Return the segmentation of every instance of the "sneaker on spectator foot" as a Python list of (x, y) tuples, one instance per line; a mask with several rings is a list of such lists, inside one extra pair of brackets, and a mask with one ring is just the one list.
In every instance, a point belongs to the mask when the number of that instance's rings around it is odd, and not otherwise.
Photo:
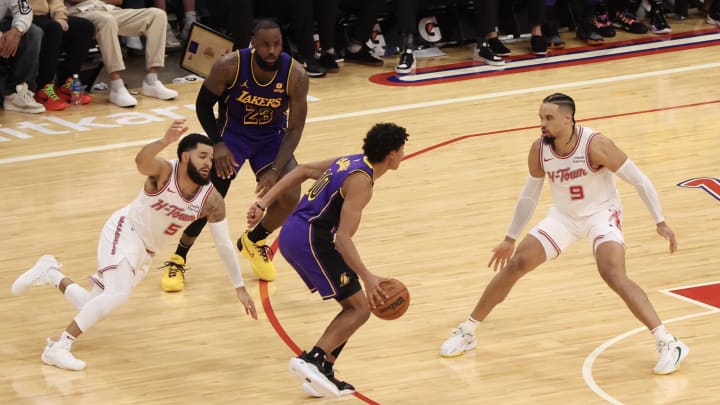
[(67, 108), (69, 104), (61, 99), (56, 93), (53, 83), (48, 83), (41, 89), (35, 94), (35, 100), (39, 103), (43, 105), (47, 111), (61, 111)]
[(659, 353), (659, 359), (653, 370), (654, 373), (663, 375), (672, 373), (679, 368), (680, 364), (685, 358), (689, 352), (689, 347), (676, 338), (674, 340), (668, 341), (659, 341), (657, 344), (657, 350)]
[(353, 53), (348, 49), (346, 49), (345, 56), (345, 60), (349, 62), (373, 66), (383, 66), (383, 59), (373, 55), (371, 50), (366, 44), (362, 44), (362, 46), (359, 51)]
[(134, 107), (137, 103), (137, 99), (131, 95), (125, 86), (121, 86), (117, 91), (111, 89), (109, 93), (109, 102), (122, 107)]
[(648, 28), (644, 24), (640, 22), (632, 12), (626, 10), (624, 11), (618, 11), (615, 16), (613, 20), (613, 27), (620, 28), (630, 33), (643, 34), (648, 32)]
[(184, 288), (184, 275), (186, 270), (184, 258), (176, 254), (172, 254), (168, 260), (164, 264), (160, 269), (164, 269), (163, 275), (161, 279), (161, 287), (164, 292), (173, 292), (182, 291)]
[(177, 91), (166, 88), (159, 80), (155, 80), (154, 84), (148, 84), (146, 80), (143, 80), (141, 94), (145, 96), (157, 98), (163, 100), (168, 100), (176, 98), (178, 95)]
[(706, 23), (712, 25), (714, 25), (720, 28), (720, 14), (719, 12), (717, 16), (712, 13), (708, 13), (707, 17), (706, 18)]
[(58, 270), (62, 267), (57, 261), (55, 257), (51, 255), (42, 255), (36, 262), (33, 267), (21, 274), (14, 282), (11, 287), (11, 294), (18, 296), (25, 292), (30, 286), (53, 285), (48, 277), (48, 273), (53, 270)]
[(416, 61), (412, 49), (408, 49), (400, 54), (399, 58), (398, 63), (395, 68), (396, 73), (401, 74), (408, 74), (412, 73), (412, 71), (416, 69)]
[(490, 47), (487, 42), (480, 44), (476, 44), (473, 55), (473, 59), (479, 60), (489, 65), (497, 66), (501, 66), (505, 64), (505, 62), (500, 56), (496, 55)]
[(476, 347), (477, 343), (475, 336), (471, 333), (464, 330), (462, 323), (456, 328), (452, 329), (451, 336), (441, 345), (440, 354), (443, 357), (454, 357), (461, 356), (466, 351), (474, 349)]
[[(63, 85), (60, 86), (55, 89), (58, 97), (67, 103), (69, 103), (71, 98), (72, 90), (72, 77), (68, 77)], [(81, 104), (85, 105), (91, 103), (93, 99), (93, 97), (85, 92), (81, 92), (80, 95)]]
[(607, 6), (601, 7), (602, 6), (597, 6), (595, 17), (595, 24), (596, 30), (601, 36), (606, 38), (615, 37), (616, 35), (615, 29), (611, 23), (608, 13)]
[(315, 393), (323, 397), (339, 397), (340, 393), (336, 385), (321, 371), (322, 365), (309, 357), (306, 352), (302, 352), (298, 357), (292, 358), (289, 362), (289, 369), (292, 374), (311, 387)]
[(658, 34), (658, 35), (671, 33), (672, 31), (669, 25), (666, 20), (663, 10), (654, 10), (651, 13), (650, 21), (651, 19), (651, 30), (653, 34)]
[(326, 76), (328, 70), (323, 66), (322, 66), (318, 60), (313, 57), (306, 58), (299, 55), (298, 60), (304, 67), (308, 76), (318, 78)]
[(8, 111), (13, 111), (27, 113), (41, 113), (46, 110), (44, 106), (36, 101), (34, 97), (34, 93), (28, 89), (27, 83), (24, 83), (16, 85), (16, 92), (4, 97), (4, 101), (3, 108)]
[(55, 366), (66, 370), (77, 371), (83, 370), (86, 366), (85, 362), (74, 357), (70, 351), (70, 345), (65, 343), (54, 341), (48, 338), (47, 340), (47, 344), (41, 356), (42, 362), (48, 365)]
[(512, 53), (510, 49), (506, 47), (500, 39), (496, 37), (492, 38), (488, 38), (486, 42), (495, 55), (500, 56), (508, 56)]
[(546, 55), (548, 48), (548, 43), (544, 37), (535, 35), (532, 35), (530, 41), (531, 48), (531, 52), (536, 55)]
[(581, 24), (576, 27), (576, 37), (581, 40), (585, 41), (588, 45), (595, 46), (603, 45), (604, 41), (601, 35), (597, 32), (594, 24)]
[(558, 35), (560, 34), (555, 34), (551, 36), (546, 38), (546, 42), (549, 44), (548, 47), (551, 50), (557, 50), (564, 49), (565, 47), (565, 41)]
[(168, 24), (167, 28), (166, 37), (166, 49), (177, 49), (181, 48), (181, 43), (174, 32), (171, 26)]
[(321, 52), (321, 53), (318, 59), (318, 63), (325, 68), (327, 72), (331, 73), (335, 73), (339, 71), (339, 66), (336, 61), (335, 56), (336, 55), (325, 52)]
[(129, 37), (125, 37), (125, 45), (127, 48), (137, 52), (142, 52), (143, 50), (143, 44), (141, 38), (138, 36), (127, 36)]

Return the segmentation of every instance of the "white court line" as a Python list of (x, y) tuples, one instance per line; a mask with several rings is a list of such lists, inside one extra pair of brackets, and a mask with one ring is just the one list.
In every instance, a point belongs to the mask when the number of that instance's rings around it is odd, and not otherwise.
[[(587, 356), (583, 364), (582, 371), (583, 379), (590, 389), (600, 397), (605, 400), (614, 405), (623, 405), (623, 403), (616, 399), (600, 388), (593, 378), (592, 371), (593, 364), (600, 354), (608, 348), (618, 342), (628, 337), (643, 331), (647, 331), (647, 327), (639, 327), (623, 334), (617, 336), (603, 343)], [(720, 309), (714, 307), (713, 310), (683, 316), (663, 321), (666, 324), (704, 316), (714, 314), (720, 313)]]
[[(685, 73), (694, 71), (720, 68), (720, 62), (711, 63), (632, 74), (595, 79), (555, 84), (482, 94), (464, 97), (443, 99), (434, 101), (408, 104), (322, 116), (306, 119), (307, 123), (330, 121), (363, 116), (431, 107), (443, 105), (457, 104), (537, 92), (554, 91), (571, 88), (592, 86), (600, 84), (640, 79), (665, 75)], [(148, 140), (111, 144), (95, 147), (89, 147), (46, 153), (0, 159), (0, 165), (14, 163), (38, 160), (55, 157), (89, 153), (142, 145), (151, 142), (154, 138)]]

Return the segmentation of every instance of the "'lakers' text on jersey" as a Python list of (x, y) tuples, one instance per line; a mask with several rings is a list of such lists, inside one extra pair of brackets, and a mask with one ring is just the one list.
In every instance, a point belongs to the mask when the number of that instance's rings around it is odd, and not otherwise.
[(227, 88), (220, 102), (218, 125), (223, 138), (236, 134), (255, 142), (261, 142), (271, 136), (283, 135), (287, 125), (288, 104), (289, 100), (287, 92), (289, 77), (293, 62), (292, 58), (284, 52), (279, 55), (278, 69), (273, 78), (267, 83), (259, 83), (255, 77), (253, 70), (253, 58), (257, 57), (253, 49), (242, 49), (235, 52), (238, 59), (238, 67), (233, 84)]
[(341, 188), (345, 179), (351, 174), (357, 172), (362, 172), (369, 176), (372, 182), (373, 176), (373, 168), (369, 161), (361, 154), (339, 157), (313, 185), (303, 197), (292, 215), (303, 219), (323, 229), (332, 230), (338, 225), (344, 199)]
[(143, 190), (126, 208), (129, 221), (143, 242), (147, 251), (156, 252), (172, 237), (177, 238), (184, 228), (198, 218), (213, 188), (212, 184), (201, 186), (190, 200), (185, 199), (180, 190), (177, 182), (178, 176), (179, 164), (178, 160), (173, 160), (171, 174), (166, 184), (158, 192), (150, 194)]
[(592, 139), (597, 133), (591, 129), (579, 126), (576, 128), (578, 139), (572, 152), (565, 156), (556, 155), (551, 146), (541, 143), (540, 154), (541, 164), (551, 186), (554, 203), (561, 211), (574, 218), (582, 218), (596, 213), (599, 207), (610, 201), (619, 200), (613, 173), (604, 166), (596, 170), (592, 168), (588, 153), (588, 147)]

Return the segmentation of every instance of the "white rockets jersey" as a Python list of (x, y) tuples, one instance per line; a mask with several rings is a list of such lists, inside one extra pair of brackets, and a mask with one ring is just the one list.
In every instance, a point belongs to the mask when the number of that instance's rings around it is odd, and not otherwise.
[(591, 140), (597, 133), (591, 129), (577, 126), (578, 139), (573, 151), (566, 156), (561, 156), (555, 153), (551, 146), (541, 143), (540, 153), (541, 165), (549, 181), (555, 206), (563, 213), (573, 218), (582, 218), (596, 213), (609, 202), (613, 201), (619, 203), (619, 198), (613, 173), (603, 165), (598, 171), (590, 167), (588, 149)]
[(191, 200), (186, 200), (179, 191), (178, 174), (179, 164), (176, 159), (169, 162), (172, 167), (171, 174), (167, 182), (157, 193), (149, 194), (143, 189), (138, 196), (127, 206), (128, 218), (149, 252), (156, 253), (171, 238), (178, 238), (186, 226), (196, 220), (202, 211), (203, 207), (213, 188), (212, 184), (201, 186)]

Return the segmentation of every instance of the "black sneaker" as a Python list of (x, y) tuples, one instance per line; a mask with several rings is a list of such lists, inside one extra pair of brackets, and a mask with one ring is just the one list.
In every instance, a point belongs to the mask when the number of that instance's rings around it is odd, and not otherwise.
[(596, 10), (595, 19), (595, 24), (597, 32), (603, 37), (607, 38), (616, 36), (616, 32), (610, 20), (608, 13), (607, 6), (598, 6)]
[(628, 32), (638, 34), (644, 34), (648, 32), (648, 28), (644, 24), (637, 20), (636, 15), (626, 10), (624, 11), (618, 11), (615, 16), (613, 20), (613, 27), (620, 28)]
[(596, 30), (594, 23), (589, 23), (585, 24), (577, 25), (576, 32), (576, 37), (581, 40), (585, 41), (588, 45), (595, 46), (603, 45), (604, 41), (602, 37)]
[(412, 72), (416, 68), (416, 64), (414, 56), (412, 50), (406, 50), (400, 54), (399, 61), (395, 68), (396, 73), (401, 74), (408, 74)]
[(511, 50), (506, 47), (499, 38), (495, 37), (487, 40), (487, 44), (494, 54), (498, 56), (508, 56), (512, 54)]
[(652, 13), (650, 18), (651, 22), (651, 30), (653, 34), (668, 34), (672, 32), (670, 27), (665, 18), (663, 10), (657, 10), (657, 9), (650, 12)]
[(536, 55), (547, 55), (548, 44), (547, 40), (541, 36), (532, 35), (530, 41), (531, 48), (531, 52)]
[(350, 395), (355, 392), (355, 387), (350, 384), (344, 381), (338, 380), (334, 375), (334, 370), (329, 373), (326, 373), (326, 375), (331, 382), (336, 385), (341, 396)]
[(314, 57), (309, 58), (304, 58), (303, 64), (307, 73), (309, 77), (315, 77), (317, 78), (326, 76), (327, 69), (320, 64)]
[(482, 44), (477, 44), (476, 46), (477, 54), (476, 58), (480, 60), (489, 65), (500, 66), (504, 65), (505, 61), (499, 56), (495, 54), (487, 42), (483, 42)]
[(361, 64), (375, 66), (382, 66), (384, 61), (380, 58), (373, 55), (370, 48), (366, 44), (362, 44), (361, 49), (357, 52), (353, 53), (348, 49), (346, 50), (345, 55), (345, 61)]
[(335, 58), (335, 54), (330, 54), (326, 52), (322, 52), (318, 60), (321, 66), (322, 66), (326, 69), (328, 73), (335, 73), (339, 71), (339, 67)]

